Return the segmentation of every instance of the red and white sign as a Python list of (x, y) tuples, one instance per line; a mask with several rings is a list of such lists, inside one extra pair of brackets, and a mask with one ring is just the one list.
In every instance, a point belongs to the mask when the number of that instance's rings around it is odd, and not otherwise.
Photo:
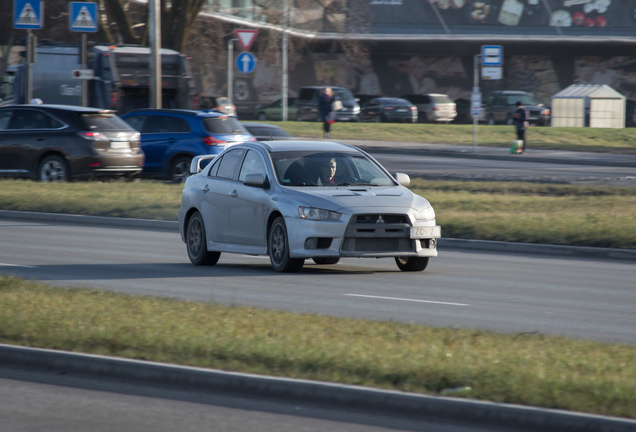
[(234, 30), (235, 33), (240, 43), (245, 51), (249, 51), (249, 50), (255, 39), (259, 31), (257, 30)]

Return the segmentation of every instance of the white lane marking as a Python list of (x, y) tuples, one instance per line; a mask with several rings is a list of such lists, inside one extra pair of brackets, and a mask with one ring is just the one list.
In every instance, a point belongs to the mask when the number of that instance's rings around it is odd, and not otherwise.
[(370, 295), (352, 294), (343, 294), (349, 296), (369, 298), (388, 300), (415, 302), (427, 303), (438, 304), (458, 306), (469, 306), (469, 304), (454, 303), (448, 302), (433, 301), (413, 299), (397, 298), (392, 297), (374, 296)]
[(31, 268), (37, 268), (37, 266), (19, 265), (16, 264), (0, 263), (0, 267), (4, 266), (7, 267), (14, 267)]

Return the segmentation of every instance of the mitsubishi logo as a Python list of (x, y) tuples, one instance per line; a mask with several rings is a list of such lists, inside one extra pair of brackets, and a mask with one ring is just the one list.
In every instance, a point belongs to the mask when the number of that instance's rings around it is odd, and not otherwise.
[(376, 223), (385, 223), (384, 219), (383, 219), (382, 215), (378, 215), (377, 220), (376, 218)]

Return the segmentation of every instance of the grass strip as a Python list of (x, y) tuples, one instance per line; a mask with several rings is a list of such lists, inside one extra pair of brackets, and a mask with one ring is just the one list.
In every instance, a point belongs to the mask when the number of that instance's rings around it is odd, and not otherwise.
[(437, 395), (445, 389), (469, 386), (471, 390), (461, 395), (470, 398), (632, 418), (636, 417), (636, 362), (636, 346), (614, 344), (535, 334), (500, 334), (488, 331), (425, 327), (411, 324), (328, 317), (267, 310), (244, 306), (228, 306), (135, 296), (81, 288), (54, 288), (13, 277), (0, 276), (0, 342), (10, 344), (64, 350), (226, 370), (351, 384)]
[[(434, 208), (444, 237), (470, 239), (631, 249), (636, 249), (636, 189), (622, 187), (561, 185), (521, 182), (482, 182), (412, 180), (411, 189), (429, 200)], [(176, 220), (183, 186), (150, 181), (134, 182), (77, 182), (65, 184), (50, 184), (21, 180), (0, 180), (0, 208), (7, 210), (30, 211), (163, 220)]]

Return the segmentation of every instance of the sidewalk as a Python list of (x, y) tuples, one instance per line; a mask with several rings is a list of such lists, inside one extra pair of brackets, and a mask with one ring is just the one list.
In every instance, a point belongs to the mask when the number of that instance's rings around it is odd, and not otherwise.
[(625, 154), (582, 152), (534, 149), (530, 146), (523, 154), (509, 154), (509, 148), (477, 146), (405, 142), (397, 142), (362, 140), (336, 140), (337, 141), (356, 146), (368, 151), (427, 155), (443, 157), (458, 157), (480, 159), (503, 160), (548, 163), (623, 167), (636, 167), (636, 154)]

